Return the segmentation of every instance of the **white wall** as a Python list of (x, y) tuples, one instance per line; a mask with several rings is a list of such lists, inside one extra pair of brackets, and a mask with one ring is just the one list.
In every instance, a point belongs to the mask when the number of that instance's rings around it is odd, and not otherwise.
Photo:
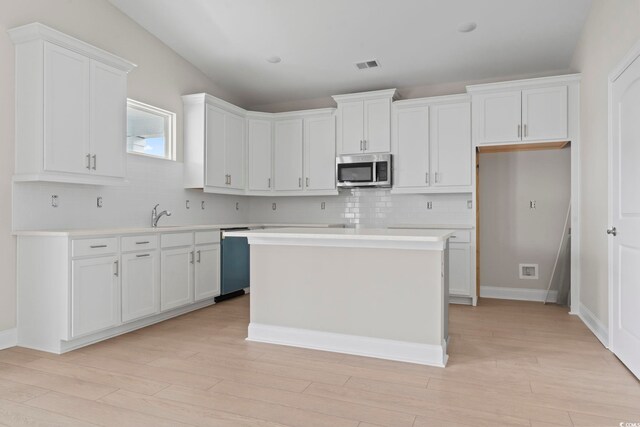
[[(480, 270), (481, 286), (536, 289), (547, 289), (562, 234), (570, 199), (570, 167), (571, 153), (569, 148), (560, 150), (490, 153), (480, 154), (479, 184), (480, 232)], [(539, 279), (519, 279), (519, 263), (539, 264)], [(536, 200), (536, 208), (531, 210), (528, 203), (532, 200)]]
[(608, 143), (608, 75), (629, 50), (640, 38), (640, 0), (598, 0), (594, 2), (572, 61), (572, 69), (582, 73), (581, 92), (581, 245), (581, 288), (580, 302), (598, 318), (603, 325), (608, 325), (608, 271), (607, 236), (605, 231), (608, 227), (607, 207), (608, 193)]
[[(129, 97), (178, 113), (178, 157), (182, 157), (182, 107), (180, 95), (205, 91), (232, 102), (237, 101), (182, 58), (136, 24), (105, 0), (0, 0), (0, 110), (0, 213), (0, 272), (0, 331), (13, 328), (15, 323), (15, 239), (11, 237), (12, 197), (11, 177), (14, 169), (14, 47), (7, 34), (7, 29), (37, 21), (134, 62), (139, 66), (129, 76)], [(14, 209), (16, 224), (21, 228), (53, 226), (58, 227), (115, 225), (145, 225), (154, 200), (176, 211), (173, 221), (206, 222), (225, 221), (235, 209), (235, 200), (225, 197), (207, 196), (207, 213), (181, 210), (178, 201), (188, 197), (200, 201), (196, 194), (181, 190), (181, 164), (144, 159), (135, 159), (130, 163), (139, 169), (133, 176), (133, 185), (125, 189), (117, 189), (49, 184), (21, 184), (15, 187), (16, 205)], [(55, 210), (48, 205), (51, 193), (61, 196), (61, 207)], [(105, 206), (101, 211), (94, 207), (97, 194), (105, 197)], [(164, 188), (155, 187), (150, 184), (161, 178)]]

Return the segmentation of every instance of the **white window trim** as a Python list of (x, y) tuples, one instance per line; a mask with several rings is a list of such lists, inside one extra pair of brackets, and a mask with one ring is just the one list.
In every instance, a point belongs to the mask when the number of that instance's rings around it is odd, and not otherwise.
[(138, 101), (128, 98), (127, 101), (127, 107), (131, 107), (140, 110), (165, 117), (165, 133), (166, 137), (165, 142), (165, 157), (129, 151), (127, 146), (127, 154), (163, 160), (176, 161), (176, 113)]

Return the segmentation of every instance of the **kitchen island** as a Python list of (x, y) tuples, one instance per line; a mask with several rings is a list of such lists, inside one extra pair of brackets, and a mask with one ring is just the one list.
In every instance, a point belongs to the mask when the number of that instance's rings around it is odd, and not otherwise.
[(448, 317), (448, 238), (453, 234), (451, 230), (383, 229), (327, 229), (290, 228), (240, 231), (228, 234), (248, 238), (251, 254), (251, 295), (248, 340), (366, 356), (444, 367), (447, 361)]

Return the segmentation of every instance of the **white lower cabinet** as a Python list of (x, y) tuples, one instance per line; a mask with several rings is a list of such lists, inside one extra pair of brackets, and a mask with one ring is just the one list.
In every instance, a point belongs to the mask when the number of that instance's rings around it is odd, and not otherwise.
[(71, 334), (74, 338), (115, 326), (120, 323), (121, 304), (120, 299), (119, 260), (117, 256), (106, 256), (102, 257), (72, 260), (72, 272), (71, 289), (72, 299), (71, 322)]
[(161, 311), (164, 311), (191, 303), (194, 297), (193, 286), (193, 260), (194, 256), (192, 247), (181, 247), (183, 248), (163, 249), (161, 253)]
[(214, 297), (220, 294), (220, 231), (216, 229), (185, 229), (173, 232), (154, 230), (143, 234), (107, 235), (79, 237), (72, 232), (68, 234), (22, 235), (18, 237), (18, 320), (18, 345), (58, 354), (152, 324), (214, 303)]
[(196, 260), (195, 265), (194, 283), (195, 287), (195, 302), (220, 295), (220, 244), (210, 244), (208, 245), (200, 245), (196, 246), (195, 255)]
[(155, 314), (160, 313), (160, 261), (158, 251), (154, 251), (125, 254), (122, 255), (122, 271), (121, 275), (122, 285), (122, 322), (128, 322)]
[(449, 247), (449, 293), (453, 296), (471, 296), (471, 280), (470, 257), (471, 255), (470, 244), (466, 243), (451, 243)]

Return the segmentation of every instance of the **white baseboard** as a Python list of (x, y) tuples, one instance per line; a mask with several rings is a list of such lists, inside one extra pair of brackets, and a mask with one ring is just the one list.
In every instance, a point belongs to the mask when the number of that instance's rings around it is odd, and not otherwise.
[[(529, 301), (544, 302), (547, 291), (542, 289), (520, 288), (492, 287), (494, 286), (480, 286), (480, 296), (488, 298), (503, 299)], [(547, 302), (556, 302), (557, 298), (557, 290), (551, 290), (549, 294)]]
[(441, 345), (432, 345), (359, 336), (293, 328), (260, 324), (250, 323), (248, 330), (248, 341), (252, 341), (298, 347), (371, 357), (441, 367), (445, 366), (448, 358), (446, 351), (446, 342), (442, 341)]
[(602, 324), (602, 322), (584, 305), (580, 302), (578, 316), (606, 348), (609, 348), (609, 335), (608, 328)]
[(17, 344), (17, 328), (9, 329), (8, 330), (0, 331), (0, 350), (16, 346)]

